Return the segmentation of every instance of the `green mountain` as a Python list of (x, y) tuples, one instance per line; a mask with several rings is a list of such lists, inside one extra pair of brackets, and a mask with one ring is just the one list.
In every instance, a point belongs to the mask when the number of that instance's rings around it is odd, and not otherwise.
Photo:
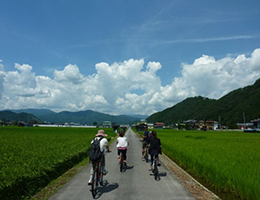
[(33, 115), (31, 114), (26, 113), (22, 112), (23, 113), (17, 113), (10, 111), (0, 111), (0, 120), (8, 122), (9, 121), (14, 121), (18, 122), (16, 121), (21, 121), (29, 123), (33, 123), (40, 122), (41, 120)]
[(131, 117), (124, 115), (115, 116), (107, 114), (97, 112), (90, 110), (86, 110), (88, 111), (83, 111), (73, 112), (65, 111), (58, 113), (44, 115), (40, 116), (41, 121), (46, 121), (52, 123), (60, 123), (73, 122), (78, 123), (92, 125), (95, 121), (99, 124), (101, 124), (105, 121), (109, 121), (114, 122), (117, 124), (129, 124), (137, 122), (139, 119), (132, 117)]
[(254, 83), (256, 84), (241, 88), (233, 91), (228, 94), (217, 100), (205, 98), (200, 96), (186, 99), (170, 108), (164, 110), (153, 114), (147, 118), (147, 122), (163, 122), (167, 124), (182, 122), (185, 120), (193, 119), (200, 120), (211, 120), (220, 121), (222, 125), (225, 125), (231, 127), (235, 127), (236, 123), (240, 123), (244, 122), (244, 117), (246, 122), (260, 117), (260, 78)]
[(147, 120), (149, 122), (163, 122), (167, 124), (175, 123), (178, 122), (182, 122), (185, 120), (194, 118), (195, 119), (200, 112), (200, 111), (204, 109), (205, 106), (210, 105), (213, 101), (217, 101), (199, 96), (198, 97), (188, 98), (181, 102), (170, 108), (168, 108), (160, 112), (155, 113), (148, 117)]
[(55, 112), (51, 110), (47, 109), (19, 109), (15, 110), (9, 110), (16, 113), (22, 113), (22, 112), (31, 114), (39, 118), (40, 116), (50, 114), (55, 114)]
[[(117, 124), (130, 124), (135, 123), (149, 116), (131, 116), (123, 115), (115, 116), (101, 113), (90, 110), (85, 111), (73, 112), (65, 111), (57, 113), (53, 111), (46, 109), (19, 109), (17, 110), (8, 110), (11, 112), (16, 113), (14, 114), (28, 113), (33, 115), (37, 117), (40, 121), (45, 122), (60, 124), (69, 123), (73, 122), (76, 123), (91, 125), (95, 122), (99, 124), (101, 124), (105, 121), (109, 121), (114, 122)], [(15, 121), (11, 116), (7, 118)], [(11, 115), (14, 116), (16, 115)]]

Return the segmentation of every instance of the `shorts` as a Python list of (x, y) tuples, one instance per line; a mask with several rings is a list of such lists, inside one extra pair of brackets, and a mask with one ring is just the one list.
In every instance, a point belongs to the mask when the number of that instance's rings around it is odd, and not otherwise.
[(159, 152), (157, 151), (153, 151), (150, 153), (151, 161), (150, 159), (151, 164), (153, 164), (154, 158), (155, 155), (155, 158), (159, 158), (158, 157)]
[(121, 152), (123, 155), (123, 159), (126, 160), (127, 155), (126, 157), (127, 149), (121, 150), (122, 149), (118, 149), (118, 155), (119, 157)]

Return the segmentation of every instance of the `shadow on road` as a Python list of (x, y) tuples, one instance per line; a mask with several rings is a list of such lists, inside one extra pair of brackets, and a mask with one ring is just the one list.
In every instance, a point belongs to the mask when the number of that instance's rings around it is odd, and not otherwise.
[(159, 175), (160, 177), (164, 177), (168, 175), (167, 174), (166, 172), (160, 172)]
[[(165, 172), (159, 172), (158, 177), (157, 176), (156, 181), (160, 181), (162, 177), (166, 177), (167, 175), (167, 173)], [(150, 173), (150, 176), (154, 176), (154, 174), (152, 173)]]
[(98, 190), (97, 194), (95, 198), (96, 199), (100, 198), (104, 193), (107, 193), (112, 191), (118, 188), (119, 187), (118, 183), (109, 183), (109, 182), (105, 180), (103, 183), (103, 186), (99, 187)]
[(128, 170), (130, 170), (134, 168), (134, 166), (126, 166), (124, 167), (122, 172), (124, 172)]

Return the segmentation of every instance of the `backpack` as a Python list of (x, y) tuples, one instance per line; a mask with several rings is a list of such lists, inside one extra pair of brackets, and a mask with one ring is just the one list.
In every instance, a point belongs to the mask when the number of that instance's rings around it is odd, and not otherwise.
[(90, 150), (89, 153), (89, 157), (90, 161), (95, 162), (99, 161), (101, 158), (103, 154), (100, 148), (100, 142), (103, 138), (102, 137), (98, 139), (94, 138), (92, 143), (91, 144)]

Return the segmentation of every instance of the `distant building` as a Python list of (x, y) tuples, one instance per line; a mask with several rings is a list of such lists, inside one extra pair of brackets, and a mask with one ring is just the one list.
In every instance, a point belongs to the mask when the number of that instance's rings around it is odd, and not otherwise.
[(148, 126), (146, 122), (141, 122), (136, 124), (136, 130), (139, 132), (143, 132), (147, 127), (148, 129)]
[(252, 120), (251, 121), (250, 123), (237, 123), (238, 128), (244, 130), (252, 130), (250, 129), (255, 130), (259, 130), (260, 128), (260, 118)]
[(165, 124), (161, 122), (158, 122), (154, 123), (154, 128), (160, 129), (164, 129), (163, 128)]
[(112, 128), (112, 122), (110, 121), (104, 121), (102, 125), (103, 128)]
[(193, 119), (190, 119), (183, 122), (185, 125), (187, 130), (188, 129), (194, 129), (198, 127), (200, 127), (200, 126), (198, 121)]
[(247, 129), (253, 128), (253, 125), (255, 124), (251, 123), (237, 123), (238, 129), (244, 129), (242, 130)]
[(256, 119), (250, 121), (254, 124), (253, 125), (256, 129), (260, 129), (260, 118)]
[(152, 123), (147, 123), (148, 129), (153, 129), (154, 128), (154, 124)]
[(217, 130), (219, 126), (219, 123), (216, 121), (207, 121), (206, 120), (205, 125), (208, 130)]

